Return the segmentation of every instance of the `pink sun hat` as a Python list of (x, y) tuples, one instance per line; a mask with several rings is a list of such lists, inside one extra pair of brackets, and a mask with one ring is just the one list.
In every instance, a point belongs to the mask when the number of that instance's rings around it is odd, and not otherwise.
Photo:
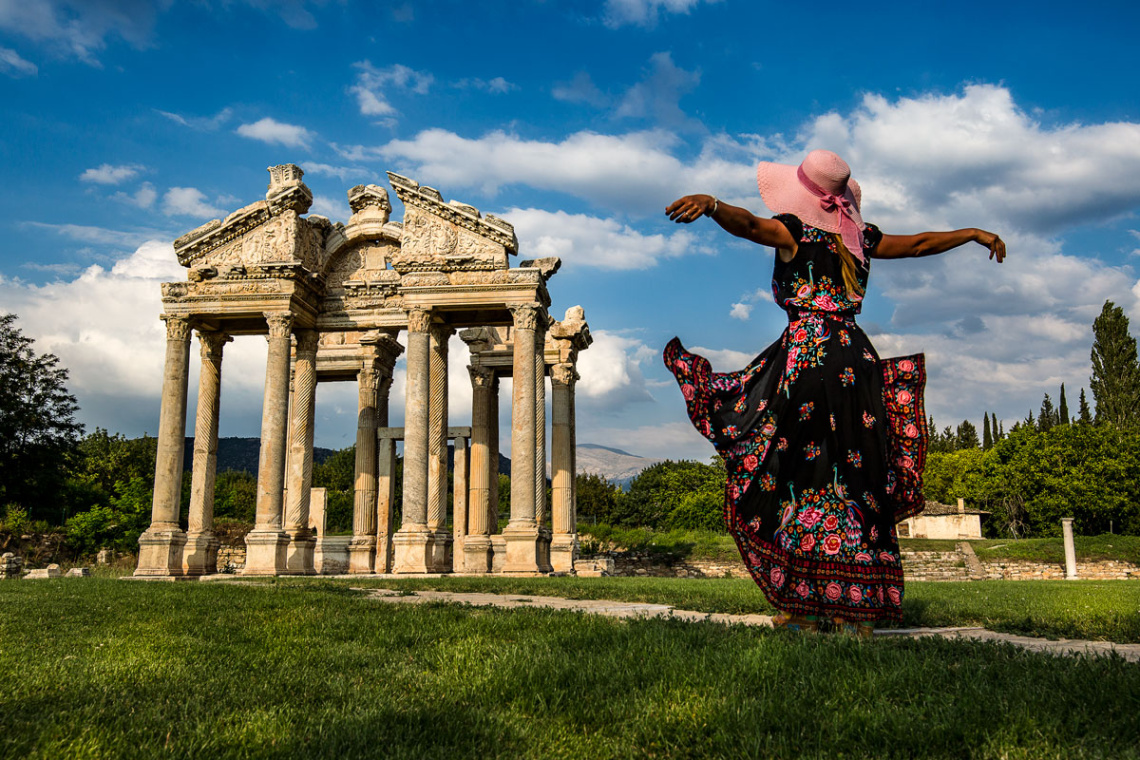
[(826, 232), (839, 233), (848, 250), (863, 261), (863, 231), (866, 226), (860, 214), (861, 191), (857, 182), (851, 178), (850, 166), (833, 151), (815, 150), (810, 152), (799, 166), (769, 162), (760, 162), (757, 168), (758, 189), (764, 202), (771, 211), (778, 214), (793, 214), (803, 222)]

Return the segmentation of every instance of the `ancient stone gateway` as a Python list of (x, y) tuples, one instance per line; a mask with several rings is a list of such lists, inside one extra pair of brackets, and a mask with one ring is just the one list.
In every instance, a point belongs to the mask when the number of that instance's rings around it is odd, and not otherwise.
[[(267, 197), (175, 240), (178, 262), (189, 269), (187, 281), (162, 284), (167, 343), (151, 527), (141, 536), (137, 576), (197, 576), (216, 572), (218, 543), (213, 534), (213, 503), (223, 346), (235, 335), (267, 335), (269, 346), (265, 380), (255, 526), (247, 537), (246, 575), (315, 574), (313, 535), (309, 520), (316, 385), (321, 381), (355, 380), (359, 389), (354, 515), (348, 565), (350, 573), (515, 573), (572, 572), (576, 551), (574, 390), (578, 352), (591, 345), (590, 331), (580, 307), (571, 308), (561, 322), (550, 318), (547, 281), (561, 266), (557, 257), (509, 264), (519, 245), (510, 224), (390, 172), (389, 181), (406, 208), (403, 223), (391, 221), (387, 191), (375, 185), (353, 187), (347, 194), (354, 215), (344, 224), (306, 214), (313, 199), (297, 165), (273, 166)], [(470, 349), (473, 410), (470, 427), (449, 427), (447, 404), (448, 340), (457, 330)], [(201, 355), (190, 512), (186, 530), (178, 523), (192, 330), (199, 336)], [(512, 376), (510, 520), (502, 533), (498, 532), (499, 377)], [(388, 426), (388, 400), (396, 359), (407, 351), (405, 427)], [(545, 377), (552, 382), (552, 511), (546, 505)], [(402, 513), (397, 530), (394, 511), (396, 443), (404, 439)], [(455, 440), (454, 516), (448, 516), (448, 440)]]

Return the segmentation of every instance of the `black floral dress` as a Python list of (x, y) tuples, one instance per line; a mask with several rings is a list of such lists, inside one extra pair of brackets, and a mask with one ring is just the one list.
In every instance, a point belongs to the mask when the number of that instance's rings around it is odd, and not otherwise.
[[(707, 359), (687, 351), (676, 337), (665, 348), (664, 361), (680, 385), (691, 421), (724, 458), (728, 473), (724, 517), (751, 574), (773, 605), (784, 611), (812, 615), (833, 615), (860, 621), (900, 620), (903, 580), (895, 523), (922, 510), (922, 477), (927, 435), (923, 402), (925, 375), (923, 355), (881, 360), (854, 319), (861, 309), (861, 297), (847, 295), (832, 237), (790, 215), (776, 216), (799, 242), (797, 255), (787, 264), (776, 257), (772, 285), (776, 303), (788, 313), (789, 324), (782, 336), (739, 372), (713, 373)], [(881, 240), (880, 230), (869, 224), (864, 234), (866, 254)], [(856, 269), (865, 289), (870, 258)]]

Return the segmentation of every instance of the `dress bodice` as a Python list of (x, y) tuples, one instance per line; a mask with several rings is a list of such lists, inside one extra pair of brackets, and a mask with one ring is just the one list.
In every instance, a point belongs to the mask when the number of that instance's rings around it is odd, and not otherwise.
[[(863, 299), (861, 295), (848, 293), (842, 275), (842, 263), (833, 238), (830, 234), (800, 221), (795, 215), (784, 214), (774, 217), (784, 224), (798, 243), (797, 255), (788, 263), (776, 256), (772, 282), (773, 295), (776, 303), (794, 317), (806, 312), (821, 312), (849, 318), (860, 312)], [(882, 235), (876, 226), (868, 224), (864, 232), (864, 264), (855, 260), (856, 274), (861, 288), (865, 293), (870, 269), (870, 253), (878, 244)]]

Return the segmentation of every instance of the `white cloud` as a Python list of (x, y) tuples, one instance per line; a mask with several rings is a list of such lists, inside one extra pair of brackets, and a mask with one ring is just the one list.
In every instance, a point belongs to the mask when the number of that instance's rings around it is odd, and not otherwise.
[(143, 209), (148, 209), (152, 207), (157, 197), (157, 192), (154, 186), (148, 182), (144, 182), (133, 195), (123, 192), (115, 193), (112, 197), (116, 200)]
[[(612, 28), (628, 25), (651, 27), (655, 25), (663, 14), (687, 14), (703, 0), (606, 0), (603, 16), (605, 24)], [(710, 3), (718, 0), (709, 0)]]
[(157, 11), (155, 4), (146, 0), (40, 0), (31, 3), (25, 0), (0, 0), (0, 29), (18, 34), (34, 42), (44, 44), (57, 55), (76, 58), (91, 65), (99, 66), (96, 53), (106, 48), (108, 38), (117, 37), (137, 48), (149, 47)]
[(200, 190), (190, 187), (172, 187), (166, 193), (163, 200), (163, 213), (169, 216), (190, 216), (198, 218), (207, 218), (220, 217), (226, 214), (225, 210), (209, 204), (205, 196)]
[(235, 131), (239, 135), (264, 142), (268, 144), (278, 144), (287, 147), (309, 149), (311, 140), (317, 137), (314, 133), (300, 126), (280, 122), (268, 117), (253, 123), (240, 125)]
[(577, 385), (578, 398), (601, 407), (612, 408), (639, 401), (651, 401), (652, 397), (646, 389), (640, 363), (657, 356), (658, 352), (636, 339), (620, 333), (606, 330), (596, 330), (592, 332), (594, 341), (590, 348), (579, 355), (578, 368), (582, 378)]
[(700, 81), (700, 71), (687, 71), (676, 66), (669, 52), (659, 52), (650, 57), (650, 67), (643, 80), (629, 89), (624, 95), (615, 112), (618, 118), (650, 119), (656, 123), (678, 129), (703, 129), (702, 125), (685, 114), (679, 106), (680, 99), (696, 88)]
[(504, 94), (520, 88), (499, 75), (489, 80), (485, 80), (480, 78), (464, 78), (455, 82), (452, 86), (458, 89), (473, 89), (483, 91), (492, 94)]
[(14, 77), (23, 76), (34, 76), (38, 74), (38, 67), (33, 63), (24, 59), (14, 50), (0, 46), (0, 72)]
[(710, 253), (711, 249), (698, 243), (695, 234), (683, 228), (669, 235), (657, 234), (647, 235), (611, 219), (531, 208), (527, 209), (512, 209), (501, 215), (513, 224), (520, 241), (520, 249), (525, 251), (528, 257), (560, 256), (565, 266), (586, 266), (616, 270), (644, 269), (655, 266), (661, 259), (681, 256), (690, 253)]
[(356, 178), (367, 178), (375, 174), (368, 170), (357, 167), (352, 167), (336, 166), (322, 163), (306, 162), (301, 165), (306, 174), (335, 177), (343, 182)]
[(352, 215), (351, 209), (346, 202), (340, 201), (335, 201), (323, 195), (315, 196), (311, 207), (310, 208), (310, 213), (324, 216), (333, 221), (342, 221), (346, 222)]
[(117, 185), (134, 178), (141, 172), (145, 171), (145, 167), (137, 164), (119, 165), (102, 164), (98, 167), (86, 169), (79, 177), (80, 181), (108, 185)]
[(749, 304), (737, 302), (739, 303), (733, 303), (730, 312), (730, 317), (743, 321), (747, 321), (749, 318), (753, 307)]
[(552, 89), (551, 94), (555, 99), (571, 103), (584, 103), (598, 108), (606, 106), (609, 102), (609, 97), (597, 87), (588, 73), (584, 71), (579, 71), (570, 82), (555, 85)]
[(172, 121), (183, 126), (202, 131), (212, 131), (218, 129), (232, 117), (232, 109), (226, 107), (213, 116), (184, 116), (179, 114), (156, 109), (159, 114)]
[(713, 349), (700, 346), (694, 346), (688, 349), (693, 353), (700, 355), (709, 360), (715, 372), (733, 372), (745, 368), (756, 355), (730, 349)]
[(578, 440), (618, 448), (643, 457), (665, 459), (691, 459), (704, 462), (709, 460), (715, 452), (710, 443), (700, 435), (686, 419), (682, 421), (656, 425), (626, 426), (597, 426), (588, 422), (580, 423)]
[(358, 71), (356, 82), (348, 91), (356, 97), (360, 111), (364, 116), (393, 117), (398, 112), (389, 102), (385, 91), (390, 87), (418, 94), (426, 94), (435, 78), (429, 73), (417, 71), (398, 63), (383, 69), (375, 68), (370, 61), (366, 60), (352, 64)]
[(115, 230), (94, 226), (70, 224), (57, 224), (38, 222), (26, 222), (25, 225), (33, 228), (51, 231), (71, 239), (94, 245), (134, 249), (147, 241), (166, 234), (161, 231), (149, 229), (131, 230)]

